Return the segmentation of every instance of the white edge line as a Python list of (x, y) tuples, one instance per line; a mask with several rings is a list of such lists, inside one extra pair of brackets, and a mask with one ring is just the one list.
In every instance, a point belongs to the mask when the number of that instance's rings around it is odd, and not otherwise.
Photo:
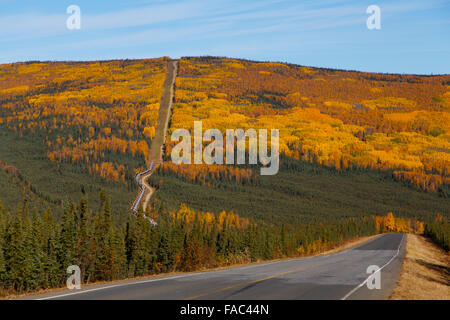
[(186, 274), (175, 276), (160, 278), (156, 279), (144, 280), (128, 283), (123, 283), (96, 288), (86, 290), (82, 290), (59, 295), (40, 298), (33, 300), (45, 300), (56, 299), (62, 297), (80, 294), (113, 288), (125, 286), (134, 285), (145, 283), (155, 282), (159, 281), (176, 279), (200, 275), (208, 273), (212, 273), (221, 272), (240, 269), (239, 270), (256, 267), (264, 266), (279, 262), (281, 261), (273, 261), (275, 262), (270, 262), (256, 265), (233, 268), (218, 270), (214, 270), (194, 273), (190, 274)]
[(179, 278), (196, 275), (197, 274), (192, 274), (188, 275), (183, 275), (168, 277), (155, 279), (139, 281), (130, 283), (124, 283), (113, 285), (96, 288), (87, 290), (83, 290), (60, 295), (47, 297), (36, 299), (34, 300), (43, 300), (56, 299), (62, 297), (80, 294), (96, 291), (112, 288), (125, 286), (138, 284), (145, 283), (160, 281), (165, 280), (169, 280)]
[[(240, 270), (252, 268), (256, 267), (265, 266), (276, 263), (308, 258), (315, 258), (326, 257), (331, 255), (335, 255), (355, 248), (349, 248), (340, 252), (327, 255), (320, 256), (304, 257), (288, 259), (252, 265), (233, 268), (228, 268), (220, 270), (214, 270), (181, 275), (161, 278), (156, 279), (144, 280), (128, 283), (123, 283), (96, 288), (86, 290), (82, 290), (54, 296), (50, 296), (36, 299), (33, 300), (49, 300), (69, 296), (87, 293), (106, 289), (119, 287), (139, 284), (143, 283), (147, 283), (173, 279), (182, 278), (200, 275), (208, 273), (212, 273), (228, 271), (233, 270)], [(375, 238), (362, 244), (370, 243), (375, 240), (380, 237)]]
[(345, 300), (356, 291), (367, 283), (369, 279), (371, 279), (376, 272), (379, 272), (393, 261), (398, 255), (399, 254), (401, 245), (402, 245), (405, 234), (403, 234), (402, 238), (398, 247), (397, 252), (387, 263), (373, 273), (363, 281), (363, 282), (353, 289), (342, 298), (341, 299), (341, 300)]

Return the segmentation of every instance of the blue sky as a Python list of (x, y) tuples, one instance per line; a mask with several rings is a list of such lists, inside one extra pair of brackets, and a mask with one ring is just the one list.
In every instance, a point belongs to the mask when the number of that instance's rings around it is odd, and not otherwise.
[[(267, 61), (280, 61), (312, 66), (379, 72), (429, 74), (450, 73), (450, 0), (356, 0), (170, 0), (121, 0), (115, 1), (93, 0), (39, 0), (0, 0), (0, 63), (35, 60), (98, 60), (122, 58), (148, 58), (164, 56), (175, 57), (197, 55), (216, 55)], [(381, 30), (368, 30), (366, 26), (367, 15), (366, 8), (373, 3), (381, 8)], [(69, 5), (78, 5), (81, 10), (81, 30), (68, 30), (66, 26), (67, 15), (66, 10)]]

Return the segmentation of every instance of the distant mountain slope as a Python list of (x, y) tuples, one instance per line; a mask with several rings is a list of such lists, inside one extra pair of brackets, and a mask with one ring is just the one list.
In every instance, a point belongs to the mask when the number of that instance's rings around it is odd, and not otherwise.
[[(134, 179), (135, 172), (147, 166), (149, 145), (154, 135), (163, 83), (165, 78), (167, 58), (160, 59), (90, 62), (35, 62), (0, 65), (0, 134), (2, 138), (0, 149), (0, 160), (17, 168), (23, 177), (42, 199), (43, 205), (58, 206), (67, 200), (77, 200), (85, 194), (91, 194), (95, 204), (98, 192), (104, 187), (112, 196), (114, 207), (126, 212), (137, 189)], [(8, 197), (4, 203), (17, 203)], [(2, 188), (12, 184), (2, 183)], [(25, 194), (30, 194), (26, 187)]]
[[(274, 221), (283, 214), (285, 221), (300, 219), (323, 221), (316, 216), (322, 213), (324, 217), (384, 214), (391, 210), (400, 215), (427, 217), (439, 213), (448, 214), (450, 151), (449, 117), (450, 95), (450, 76), (390, 75), (314, 68), (278, 63), (207, 57), (181, 58), (176, 83), (175, 100), (169, 133), (177, 128), (191, 129), (195, 120), (203, 120), (203, 129), (212, 128), (275, 128), (280, 130), (282, 165), (279, 175), (272, 177), (260, 177), (253, 166), (228, 168), (222, 167), (193, 166), (176, 171), (163, 165), (151, 181), (158, 190), (153, 208), (176, 209), (183, 201), (200, 210), (234, 210), (240, 214)], [(35, 62), (0, 65), (0, 161), (17, 169), (21, 179), (2, 170), (0, 189), (5, 196), (4, 203), (14, 205), (25, 195), (40, 208), (46, 207), (61, 208), (61, 204), (89, 195), (94, 206), (98, 206), (96, 193), (104, 188), (112, 197), (113, 206), (125, 216), (136, 193), (135, 173), (148, 165), (149, 146), (154, 136), (162, 87), (168, 58), (93, 62)], [(173, 143), (168, 142), (165, 160), (169, 160)]]
[(410, 182), (419, 188), (430, 191), (442, 191), (450, 182), (450, 75), (432, 76), (381, 74), (313, 68), (279, 63), (268, 63), (213, 57), (194, 57), (181, 59), (172, 124), (172, 128), (192, 128), (194, 120), (202, 119), (204, 128), (263, 128), (280, 130), (280, 151), (288, 156), (333, 167), (338, 170), (355, 167), (381, 170), (394, 169), (396, 179)]

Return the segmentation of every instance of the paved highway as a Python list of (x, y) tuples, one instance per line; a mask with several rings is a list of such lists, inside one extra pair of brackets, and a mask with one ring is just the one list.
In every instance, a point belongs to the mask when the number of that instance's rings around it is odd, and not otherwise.
[[(395, 287), (404, 254), (405, 238), (404, 234), (385, 234), (353, 248), (333, 254), (314, 257), (292, 259), (251, 265), (220, 270), (194, 273), (187, 273), (111, 283), (104, 285), (97, 285), (87, 286), (79, 290), (67, 290), (41, 295), (27, 297), (27, 299), (178, 299), (201, 299), (205, 300), (244, 299), (254, 300), (275, 299), (387, 299)], [(368, 289), (366, 283), (369, 276), (366, 269), (373, 264), (380, 268), (381, 282), (381, 289)]]

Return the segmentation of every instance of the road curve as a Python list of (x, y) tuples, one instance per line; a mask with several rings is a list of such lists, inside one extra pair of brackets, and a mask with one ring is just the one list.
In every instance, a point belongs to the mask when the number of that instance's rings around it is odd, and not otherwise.
[[(395, 287), (405, 250), (405, 236), (401, 234), (383, 234), (376, 238), (350, 249), (333, 254), (314, 257), (299, 258), (272, 262), (255, 264), (214, 271), (178, 274), (169, 276), (161, 276), (143, 279), (117, 282), (104, 285), (91, 285), (76, 291), (66, 290), (42, 295), (28, 296), (27, 299), (83, 299), (92, 300), (129, 299), (173, 299), (178, 300), (187, 299), (216, 300), (235, 299), (256, 300), (277, 299), (290, 300), (313, 299), (387, 299)], [(368, 276), (367, 268), (372, 265), (380, 267), (381, 283), (381, 289), (368, 289), (366, 284)]]

